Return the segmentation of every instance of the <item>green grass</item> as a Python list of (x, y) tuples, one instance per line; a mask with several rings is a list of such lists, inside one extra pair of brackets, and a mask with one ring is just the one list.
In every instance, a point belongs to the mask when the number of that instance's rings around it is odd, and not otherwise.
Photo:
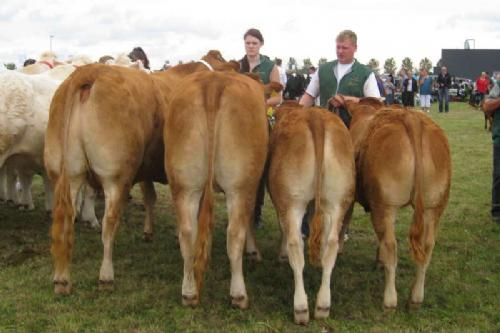
[[(229, 293), (230, 272), (225, 247), (225, 228), (227, 218), (222, 196), (218, 195), (217, 218), (211, 262), (206, 277), (200, 306), (194, 309), (181, 306), (182, 259), (175, 235), (175, 220), (169, 192), (165, 186), (156, 185), (159, 194), (153, 243), (142, 242), (142, 223), (144, 215), (140, 194), (134, 189), (132, 202), (127, 207), (114, 246), (115, 292), (98, 292), (97, 282), (102, 253), (100, 234), (82, 224), (76, 223), (75, 248), (72, 267), (73, 293), (65, 297), (53, 295), (49, 232), (50, 222), (43, 211), (43, 197), (40, 179), (36, 179), (34, 190), (37, 208), (34, 212), (21, 212), (5, 205), (0, 206), (0, 332), (314, 332), (500, 332), (500, 227), (491, 222), (489, 215), (491, 184), (491, 135), (483, 129), (483, 115), (464, 104), (452, 103), (450, 114), (437, 114), (434, 106), (431, 115), (445, 130), (450, 140), (453, 163), (452, 191), (448, 207), (441, 221), (440, 232), (427, 278), (425, 302), (418, 312), (408, 312), (405, 307), (414, 273), (414, 266), (409, 256), (407, 235), (411, 209), (403, 209), (398, 217), (397, 228), (399, 263), (397, 274), (398, 308), (394, 313), (385, 313), (382, 306), (384, 276), (382, 270), (374, 268), (376, 239), (367, 215), (357, 206), (351, 228), (351, 238), (346, 244), (345, 253), (338, 259), (332, 278), (332, 312), (329, 319), (320, 321), (313, 320), (305, 327), (293, 325), (293, 277), (289, 265), (278, 263), (279, 231), (271, 201), (266, 201), (264, 213), (265, 226), (257, 232), (258, 244), (263, 254), (263, 263), (244, 262), (245, 277), (251, 304), (246, 312), (230, 308)], [(320, 270), (306, 264), (304, 275), (311, 310), (320, 284)]]

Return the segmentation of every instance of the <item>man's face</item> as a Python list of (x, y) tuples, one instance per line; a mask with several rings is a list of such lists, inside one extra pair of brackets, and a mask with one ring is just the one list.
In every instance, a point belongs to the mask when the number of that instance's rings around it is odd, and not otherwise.
[(357, 48), (357, 46), (349, 39), (348, 38), (341, 40), (337, 40), (336, 45), (336, 52), (338, 61), (342, 64), (348, 64), (352, 62), (354, 58), (354, 53), (356, 52)]
[(441, 70), (441, 72), (444, 76), (447, 72), (447, 68), (446, 67), (442, 67)]

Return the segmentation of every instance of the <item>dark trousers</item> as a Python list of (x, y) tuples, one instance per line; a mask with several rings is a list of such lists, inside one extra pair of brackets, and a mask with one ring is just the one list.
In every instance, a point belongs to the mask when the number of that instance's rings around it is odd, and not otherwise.
[(493, 144), (493, 171), (492, 194), (492, 204), (491, 213), (492, 217), (496, 219), (500, 219), (500, 144)]
[(439, 88), (438, 92), (439, 106), (439, 112), (443, 112), (443, 103), (445, 112), (448, 112), (449, 110), (449, 93), (448, 88)]
[(414, 92), (409, 92), (407, 91), (402, 93), (402, 102), (404, 106), (407, 106), (414, 107)]

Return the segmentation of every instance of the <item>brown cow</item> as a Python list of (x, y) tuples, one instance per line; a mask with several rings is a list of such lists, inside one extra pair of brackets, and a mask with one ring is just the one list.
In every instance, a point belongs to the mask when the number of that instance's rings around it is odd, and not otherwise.
[(165, 145), (165, 163), (177, 216), (181, 252), (184, 260), (184, 273), (182, 285), (183, 304), (193, 306), (199, 303), (202, 281), (210, 252), (211, 234), (213, 226), (213, 187), (217, 188), (225, 192), (229, 219), (227, 230), (227, 250), (232, 273), (230, 291), (233, 305), (242, 308), (248, 308), (248, 300), (242, 268), (242, 257), (244, 244), (252, 216), (258, 184), (263, 171), (268, 149), (268, 127), (265, 107), (264, 90), (261, 84), (246, 76), (236, 73), (202, 72), (192, 75), (184, 80), (176, 89), (165, 119), (164, 141)]
[(409, 301), (410, 305), (417, 306), (423, 302), (425, 275), (430, 262), (439, 220), (448, 202), (451, 176), (451, 160), (448, 142), (443, 130), (426, 115), (418, 111), (395, 109), (384, 107), (378, 110), (370, 106), (347, 102), (347, 107), (353, 116), (350, 130), (355, 149), (357, 176), (357, 184), (356, 199), (366, 210), (371, 212), (371, 219), (379, 241), (377, 256), (385, 269), (385, 287), (383, 304), (387, 308), (395, 308), (397, 304), (397, 294), (395, 286), (397, 259), (397, 247), (395, 235), (395, 222), (398, 209), (411, 204), (414, 208), (413, 222), (410, 229), (410, 242), (412, 254), (417, 266), (417, 273)]
[(282, 232), (282, 242), (280, 258), (288, 256), (290, 265), (294, 273), (295, 284), (294, 305), (294, 321), (299, 324), (306, 324), (309, 320), (308, 302), (302, 277), (304, 265), (303, 242), (300, 230), (306, 207), (312, 199), (315, 203), (315, 212), (311, 224), (311, 234), (309, 238), (309, 252), (311, 261), (322, 266), (323, 270), (322, 283), (316, 299), (315, 318), (325, 318), (329, 316), (331, 302), (330, 281), (338, 250), (343, 237), (339, 239), (345, 214), (354, 201), (355, 177), (354, 154), (349, 132), (340, 119), (327, 110), (319, 108), (304, 109), (300, 106), (286, 103), (276, 112), (276, 124), (272, 131), (268, 188), (273, 202), (276, 208)]
[[(112, 247), (125, 199), (132, 185), (137, 182), (145, 181), (145, 204), (147, 211), (146, 224), (150, 223), (155, 196), (151, 181), (167, 182), (163, 163), (163, 133), (164, 113), (172, 89), (181, 78), (200, 70), (209, 70), (205, 64), (193, 63), (176, 70), (151, 75), (132, 69), (96, 64), (80, 67), (59, 87), (52, 101), (46, 136), (44, 158), (47, 172), (55, 187), (55, 198), (52, 231), (52, 252), (55, 268), (54, 279), (55, 293), (69, 293), (71, 289), (69, 269), (73, 244), (73, 224), (78, 194), (83, 185), (88, 184), (95, 188), (102, 188), (105, 195), (105, 211), (103, 219), (102, 237), (104, 252), (99, 278), (101, 287), (112, 287), (114, 276), (112, 261)], [(205, 58), (214, 68), (223, 63), (224, 59)]]

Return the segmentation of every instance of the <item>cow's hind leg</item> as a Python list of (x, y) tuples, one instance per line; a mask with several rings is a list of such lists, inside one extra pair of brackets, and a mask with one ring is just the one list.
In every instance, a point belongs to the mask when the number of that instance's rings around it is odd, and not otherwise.
[(153, 236), (154, 214), (154, 207), (157, 198), (153, 182), (149, 181), (145, 181), (140, 184), (141, 190), (143, 194), (145, 210), (144, 232), (144, 240), (148, 242), (153, 240)]
[(200, 201), (202, 193), (201, 190), (193, 192), (177, 191), (173, 196), (178, 223), (178, 235), (181, 252), (184, 262), (184, 270), (182, 286), (182, 303), (186, 306), (196, 306), (199, 302), (199, 292), (197, 288), (194, 272), (194, 248), (197, 235), (197, 227), (198, 223), (197, 219)]
[(390, 309), (396, 308), (397, 304), (397, 295), (395, 281), (396, 277), (397, 257), (397, 243), (395, 235), (395, 220), (397, 211), (397, 207), (387, 206), (373, 206), (371, 216), (373, 225), (379, 241), (379, 250), (378, 248), (379, 261), (383, 264), (385, 272), (385, 282), (384, 299), (383, 303), (385, 308)]
[(230, 262), (231, 274), (230, 295), (233, 306), (243, 309), (247, 308), (249, 303), (244, 280), (242, 261), (244, 246), (247, 232), (250, 227), (253, 205), (254, 201), (250, 199), (246, 192), (238, 191), (227, 191), (227, 202), (229, 221), (227, 229), (227, 251)]
[(416, 278), (414, 282), (409, 302), (409, 306), (412, 308), (418, 308), (424, 299), (424, 288), (426, 272), (430, 262), (435, 242), (435, 238), (440, 217), (443, 211), (443, 208), (427, 208), (424, 212), (424, 221), (425, 225), (424, 229), (423, 246), (425, 254), (425, 260), (421, 263), (416, 262), (417, 269), (416, 274)]
[(114, 272), (112, 260), (112, 255), (114, 240), (120, 221), (125, 197), (129, 190), (128, 186), (115, 182), (103, 182), (103, 188), (105, 195), (105, 210), (102, 223), (103, 258), (100, 270), (99, 279), (99, 290), (112, 290), (114, 281)]
[(334, 267), (339, 249), (339, 235), (341, 231), (346, 208), (344, 208), (340, 206), (335, 206), (331, 213), (325, 212), (323, 219), (324, 234), (322, 247), (323, 249), (321, 258), (322, 270), (322, 279), (320, 288), (317, 297), (315, 311), (315, 319), (321, 319), (326, 318), (330, 315), (331, 299), (331, 295), (330, 284), (332, 271)]
[(307, 295), (304, 288), (303, 273), (305, 261), (304, 260), (304, 244), (301, 233), (301, 229), (302, 219), (304, 215), (307, 202), (302, 203), (304, 204), (297, 204), (289, 208), (285, 216), (286, 232), (288, 259), (294, 275), (295, 288), (294, 295), (294, 323), (304, 325), (309, 322), (309, 312)]

